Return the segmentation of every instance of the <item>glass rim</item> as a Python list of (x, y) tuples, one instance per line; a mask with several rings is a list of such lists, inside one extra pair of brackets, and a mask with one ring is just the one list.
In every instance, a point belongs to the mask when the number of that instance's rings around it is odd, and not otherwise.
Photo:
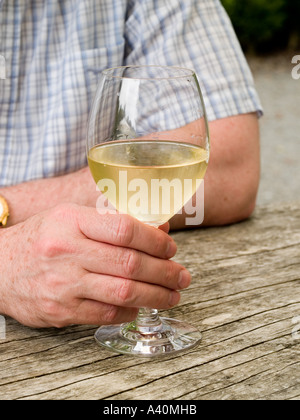
[[(193, 69), (178, 66), (156, 65), (125, 65), (123, 66), (117, 66), (109, 68), (102, 70), (102, 74), (113, 79), (121, 79), (144, 80), (160, 80), (181, 79), (185, 79), (188, 77), (194, 77), (196, 74)], [(122, 76), (111, 74), (113, 71), (120, 69), (136, 69), (139, 68), (145, 69), (150, 68), (155, 68), (160, 69), (180, 71), (184, 71), (186, 74), (177, 75), (173, 75), (168, 77), (134, 77)]]

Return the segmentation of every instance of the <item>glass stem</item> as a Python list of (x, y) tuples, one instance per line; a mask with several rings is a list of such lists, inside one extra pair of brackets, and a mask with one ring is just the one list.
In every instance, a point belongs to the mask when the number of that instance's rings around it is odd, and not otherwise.
[(139, 311), (138, 315), (135, 322), (136, 326), (136, 328), (140, 333), (145, 334), (152, 334), (158, 331), (162, 328), (162, 325), (160, 317), (158, 315), (158, 311), (157, 309), (145, 308), (141, 308)]
[[(147, 308), (140, 308), (139, 311), (138, 315), (135, 321), (135, 325), (137, 330), (142, 334), (153, 334), (158, 331), (162, 329), (162, 325), (160, 317), (158, 315), (158, 311), (157, 309)], [(156, 223), (151, 223), (147, 222), (145, 223), (149, 225), (157, 228), (160, 226)]]

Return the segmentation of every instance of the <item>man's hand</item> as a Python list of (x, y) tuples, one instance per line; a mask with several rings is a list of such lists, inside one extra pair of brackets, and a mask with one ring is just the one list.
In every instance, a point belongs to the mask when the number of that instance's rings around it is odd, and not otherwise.
[(29, 326), (38, 327), (61, 327), (71, 324), (108, 324), (133, 320), (136, 316), (139, 307), (154, 307), (158, 309), (167, 309), (177, 304), (180, 298), (178, 290), (187, 287), (190, 283), (190, 275), (182, 266), (170, 260), (176, 253), (176, 245), (166, 232), (146, 225), (127, 215), (99, 215), (95, 209), (71, 204), (63, 204), (36, 215), (19, 224), (2, 231), (0, 236), (1, 258), (0, 289), (0, 313), (8, 315)]

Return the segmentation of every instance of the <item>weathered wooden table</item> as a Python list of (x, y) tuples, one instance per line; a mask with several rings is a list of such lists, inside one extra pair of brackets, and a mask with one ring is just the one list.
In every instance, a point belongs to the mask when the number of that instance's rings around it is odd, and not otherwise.
[(187, 320), (198, 326), (203, 333), (203, 339), (199, 347), (176, 356), (153, 360), (130, 357), (112, 353), (99, 347), (94, 340), (95, 326), (75, 326), (60, 330), (52, 329), (39, 330), (27, 328), (10, 319), (6, 323), (6, 339), (0, 339), (0, 399), (74, 399), (144, 400), (256, 399), (300, 399), (300, 202), (283, 206), (259, 208), (250, 220), (230, 227), (204, 229), (175, 233), (178, 249), (177, 260), (185, 265), (193, 274), (193, 282), (189, 289), (183, 292), (180, 304), (166, 315)]

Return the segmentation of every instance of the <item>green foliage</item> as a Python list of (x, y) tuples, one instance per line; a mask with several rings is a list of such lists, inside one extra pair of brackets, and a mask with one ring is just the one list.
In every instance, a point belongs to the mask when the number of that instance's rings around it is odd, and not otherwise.
[(297, 38), (300, 34), (300, 4), (299, 0), (221, 0), (229, 15), (244, 50), (253, 50), (257, 52), (261, 52), (278, 50), (287, 47), (292, 37)]

